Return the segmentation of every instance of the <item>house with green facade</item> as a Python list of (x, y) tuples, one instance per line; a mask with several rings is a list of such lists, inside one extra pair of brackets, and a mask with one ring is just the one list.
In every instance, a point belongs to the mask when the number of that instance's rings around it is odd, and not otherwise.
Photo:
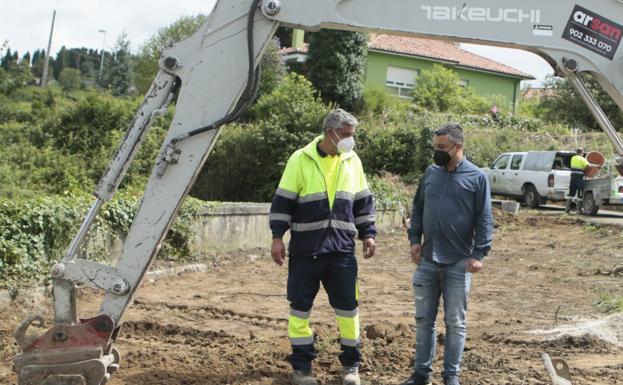
[[(462, 86), (473, 88), (477, 94), (485, 96), (501, 96), (514, 110), (517, 106), (520, 95), (520, 81), (535, 79), (532, 75), (524, 73), (511, 67), (483, 57), (462, 49), (459, 44), (445, 41), (381, 34), (371, 34), (368, 46), (368, 59), (365, 77), (365, 87), (383, 89), (397, 97), (410, 98), (421, 71), (431, 69), (435, 63), (441, 64), (456, 72)], [(305, 62), (307, 47), (303, 42), (302, 30), (293, 32), (293, 47), (282, 49), (286, 62)]]

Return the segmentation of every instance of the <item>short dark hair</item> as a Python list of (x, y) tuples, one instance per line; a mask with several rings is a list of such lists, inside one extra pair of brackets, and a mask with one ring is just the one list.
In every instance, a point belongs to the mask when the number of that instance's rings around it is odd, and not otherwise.
[(457, 143), (463, 143), (464, 139), (462, 127), (457, 123), (447, 123), (435, 131), (435, 136), (443, 136), (448, 135), (451, 142), (456, 144)]
[(582, 149), (581, 147), (576, 149), (576, 154), (581, 155), (584, 153), (583, 147)]

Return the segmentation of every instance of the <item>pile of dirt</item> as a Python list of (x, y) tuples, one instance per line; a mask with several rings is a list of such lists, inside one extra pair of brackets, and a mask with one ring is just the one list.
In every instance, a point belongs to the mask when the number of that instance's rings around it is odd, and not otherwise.
[(519, 219), (517, 215), (507, 212), (497, 208), (493, 208), (494, 224), (495, 222), (496, 226), (504, 225), (519, 224)]

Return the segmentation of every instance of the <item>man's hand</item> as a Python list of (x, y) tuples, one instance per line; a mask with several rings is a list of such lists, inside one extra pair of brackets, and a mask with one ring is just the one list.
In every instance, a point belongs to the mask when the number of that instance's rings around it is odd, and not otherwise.
[(422, 257), (422, 248), (421, 244), (416, 244), (411, 246), (410, 252), (411, 256), (411, 260), (416, 264), (418, 265), (421, 263)]
[(280, 266), (282, 266), (285, 260), (286, 256), (286, 252), (284, 243), (281, 238), (273, 238), (271, 249), (271, 255), (274, 262)]
[(374, 238), (367, 238), (363, 240), (363, 245), (364, 259), (368, 259), (372, 257), (375, 253), (375, 249), (376, 247)]
[(477, 273), (482, 269), (483, 263), (482, 261), (472, 258), (471, 258), (467, 260), (467, 262), (466, 271), (472, 273)]

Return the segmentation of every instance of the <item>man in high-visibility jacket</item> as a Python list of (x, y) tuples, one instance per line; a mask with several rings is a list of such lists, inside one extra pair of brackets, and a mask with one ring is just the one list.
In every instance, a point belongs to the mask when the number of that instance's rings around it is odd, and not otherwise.
[(373, 257), (375, 250), (375, 212), (372, 195), (368, 187), (360, 158), (353, 152), (355, 131), (358, 123), (355, 117), (340, 109), (335, 109), (328, 114), (323, 125), (323, 134), (303, 148), (298, 150), (289, 158), (271, 206), (270, 222), (273, 238), (271, 253), (273, 259), (280, 267), (286, 259), (286, 250), (282, 238), (288, 229), (292, 233), (287, 253), (290, 257), (288, 265), (287, 297), (290, 303), (288, 331), (292, 347), (290, 361), (293, 368), (292, 380), (294, 385), (317, 385), (312, 369), (312, 361), (315, 357), (314, 336), (309, 324), (309, 320), (313, 302), (321, 283), (327, 292), (330, 304), (334, 308), (340, 334), (342, 352), (339, 357), (343, 367), (343, 385), (360, 385), (358, 372), (361, 356), (359, 348), (360, 339), (358, 308), (357, 263), (355, 255), (355, 235), (363, 241), (364, 258)]
[[(568, 196), (566, 202), (566, 207), (565, 211), (568, 213), (571, 212), (574, 199), (580, 201), (583, 197), (584, 187), (584, 179), (585, 171), (589, 166), (602, 167), (598, 165), (592, 164), (583, 156), (583, 148), (578, 148), (575, 155), (571, 158), (571, 176)], [(578, 214), (583, 212), (582, 204), (578, 201), (577, 208)]]

